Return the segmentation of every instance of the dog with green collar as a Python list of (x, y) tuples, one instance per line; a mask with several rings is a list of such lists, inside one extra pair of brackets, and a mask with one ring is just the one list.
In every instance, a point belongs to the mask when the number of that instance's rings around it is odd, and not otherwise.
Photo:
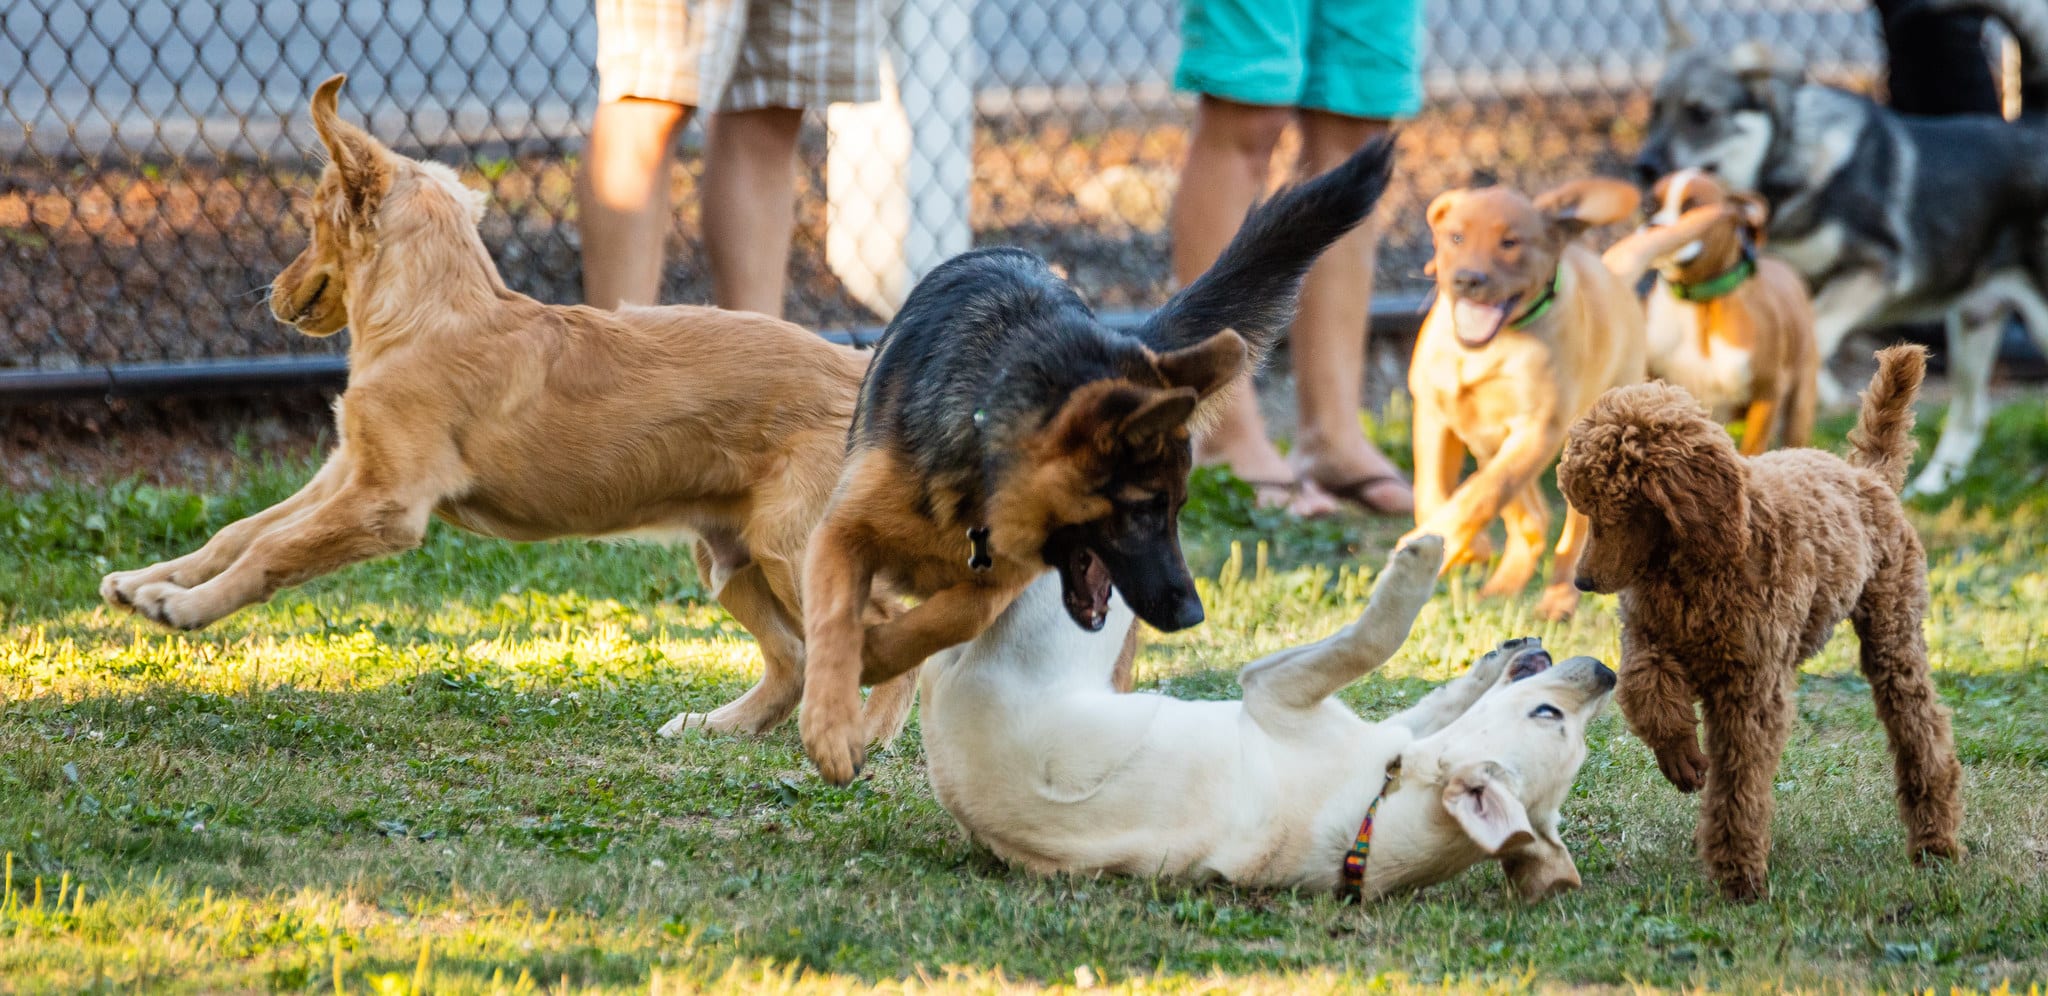
[(1749, 457), (1762, 453), (1775, 442), (1792, 448), (1808, 445), (1814, 424), (1821, 361), (1814, 330), (1814, 308), (1803, 279), (1787, 263), (1759, 254), (1769, 211), (1759, 196), (1728, 191), (1713, 175), (1700, 170), (1684, 170), (1660, 179), (1652, 190), (1656, 207), (1646, 227), (1615, 244), (1604, 256), (1611, 268), (1645, 261), (1658, 277), (1646, 301), (1648, 375), (1682, 387), (1703, 403), (1719, 423), (1742, 423), (1741, 452)]

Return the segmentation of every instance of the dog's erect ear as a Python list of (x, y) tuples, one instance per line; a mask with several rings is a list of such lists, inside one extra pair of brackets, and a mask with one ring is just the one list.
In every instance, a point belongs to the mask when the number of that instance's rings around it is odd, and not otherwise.
[(1574, 861), (1557, 832), (1554, 819), (1539, 822), (1535, 829), (1535, 837), (1526, 844), (1501, 855), (1503, 871), (1516, 891), (1525, 901), (1536, 902), (1563, 891), (1579, 888), (1582, 882)]
[(331, 156), (352, 210), (361, 215), (389, 186), (391, 173), (384, 148), (364, 130), (338, 117), (338, 95), (347, 76), (338, 74), (320, 85), (311, 100), (311, 114), (316, 131)]
[(1534, 199), (1534, 204), (1560, 241), (1568, 241), (1592, 228), (1623, 221), (1635, 215), (1642, 196), (1635, 185), (1611, 178), (1595, 177), (1571, 181), (1545, 192)]
[(1478, 762), (1463, 766), (1453, 773), (1442, 790), (1442, 805), (1475, 844), (1488, 855), (1500, 855), (1504, 850), (1520, 847), (1535, 839), (1535, 833), (1523, 805), (1508, 788), (1503, 770), (1494, 762)]
[(1136, 408), (1123, 417), (1118, 426), (1117, 433), (1127, 444), (1144, 445), (1187, 424), (1194, 414), (1199, 398), (1195, 390), (1189, 387), (1178, 387), (1173, 389), (1149, 392)]
[(1231, 384), (1245, 366), (1248, 349), (1243, 337), (1233, 330), (1225, 329), (1196, 344), (1159, 355), (1155, 364), (1168, 385), (1193, 389), (1199, 398), (1206, 399)]
[(1668, 52), (1676, 52), (1692, 47), (1695, 43), (1694, 37), (1674, 7), (1673, 0), (1659, 0), (1665, 32)]
[(1741, 81), (1752, 99), (1767, 107), (1777, 107), (1780, 91), (1797, 85), (1802, 81), (1803, 73), (1799, 67), (1787, 64), (1779, 59), (1770, 45), (1762, 41), (1750, 40), (1737, 45), (1730, 53), (1727, 67)]
[(1735, 561), (1746, 554), (1748, 531), (1747, 467), (1724, 430), (1702, 419), (1695, 442), (1663, 453), (1661, 465), (1646, 468), (1640, 480), (1643, 495), (1661, 511), (1678, 542), (1693, 556), (1723, 562)]
[(1426, 210), (1426, 222), (1434, 230), (1466, 191), (1462, 189), (1453, 189), (1440, 194), (1431, 202)]
[(1740, 222), (1749, 232), (1753, 243), (1761, 246), (1769, 217), (1769, 207), (1761, 196), (1748, 192), (1733, 192), (1728, 195), (1731, 206)]

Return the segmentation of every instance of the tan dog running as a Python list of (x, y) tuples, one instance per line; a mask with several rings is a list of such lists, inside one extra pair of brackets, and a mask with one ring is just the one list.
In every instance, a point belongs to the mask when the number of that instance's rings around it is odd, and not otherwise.
[(1802, 276), (1780, 260), (1757, 255), (1768, 218), (1768, 206), (1756, 195), (1731, 193), (1704, 171), (1690, 168), (1658, 180), (1652, 195), (1659, 207), (1644, 229), (1618, 242), (1602, 256), (1610, 269), (1622, 274), (1652, 267), (1660, 274), (1647, 302), (1648, 376), (1685, 388), (1722, 424), (1740, 419), (1745, 424), (1740, 451), (1750, 457), (1764, 452), (1775, 439), (1790, 447), (1804, 447), (1811, 438), (1818, 395), (1819, 352), (1814, 337), (1814, 309)]
[[(525, 542), (574, 535), (693, 541), (700, 573), (721, 604), (757, 639), (765, 666), (759, 685), (713, 713), (678, 715), (662, 733), (700, 726), (719, 731), (762, 732), (783, 722), (801, 699), (804, 662), (799, 592), (804, 547), (838, 476), (865, 356), (768, 317), (701, 307), (628, 308), (616, 312), (544, 305), (505, 287), (476, 230), (484, 200), (443, 165), (402, 158), (336, 114), (341, 75), (322, 84), (312, 100), (313, 122), (331, 157), (313, 198), (313, 241), (273, 282), (273, 314), (316, 338), (352, 327), (349, 383), (336, 408), (340, 440), (312, 481), (286, 501), (225, 528), (194, 554), (103, 579), (102, 597), (170, 627), (195, 630), (289, 587), (351, 564), (417, 547), (431, 515), (478, 534)], [(909, 708), (915, 674), (875, 691), (861, 724), (870, 741), (894, 736)]]
[[(1426, 211), (1436, 250), (1429, 267), (1439, 292), (1418, 336), (1408, 382), (1414, 401), (1414, 446), (1417, 527), (1407, 535), (1438, 534), (1447, 540), (1446, 568), (1489, 558), (1484, 531), (1497, 516), (1507, 522), (1507, 550), (1480, 594), (1499, 597), (1520, 592), (1534, 576), (1549, 534), (1550, 513), (1538, 480), (1558, 456), (1568, 427), (1604, 390), (1644, 379), (1644, 315), (1629, 279), (1612, 272), (1577, 238), (1591, 228), (1620, 221), (1634, 213), (1640, 198), (1633, 186), (1610, 179), (1587, 179), (1566, 184), (1531, 200), (1505, 187), (1447, 191), (1434, 200)], [(1552, 575), (1538, 609), (1549, 620), (1570, 616), (1579, 597), (1572, 581), (1585, 534), (1584, 516), (1569, 511)], [(1459, 483), (1466, 452), (1476, 458), (1477, 473)]]

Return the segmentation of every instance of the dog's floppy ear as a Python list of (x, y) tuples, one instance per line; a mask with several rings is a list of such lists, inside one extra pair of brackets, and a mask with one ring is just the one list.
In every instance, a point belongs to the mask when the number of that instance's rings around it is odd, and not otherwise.
[(1661, 511), (1678, 542), (1698, 557), (1724, 562), (1736, 560), (1746, 555), (1748, 532), (1747, 467), (1724, 430), (1702, 418), (1691, 444), (1668, 449), (1657, 466), (1646, 468), (1640, 480), (1643, 495)]
[(1554, 818), (1538, 822), (1533, 840), (1500, 856), (1503, 870), (1518, 895), (1528, 902), (1536, 902), (1563, 891), (1580, 888), (1582, 881), (1573, 859), (1557, 831)]
[(1534, 204), (1560, 241), (1568, 241), (1592, 228), (1622, 221), (1634, 215), (1640, 204), (1641, 194), (1634, 185), (1611, 178), (1595, 177), (1571, 181), (1545, 192), (1534, 199)]
[(1518, 848), (1535, 839), (1535, 833), (1523, 805), (1507, 787), (1504, 770), (1492, 762), (1477, 762), (1461, 767), (1451, 774), (1442, 791), (1442, 805), (1475, 844), (1488, 855), (1500, 855), (1505, 849)]
[(1230, 384), (1243, 371), (1249, 350), (1243, 337), (1233, 330), (1225, 329), (1196, 344), (1159, 355), (1155, 362), (1160, 373), (1169, 386), (1192, 388), (1200, 399), (1206, 399)]
[(1769, 207), (1761, 196), (1748, 192), (1732, 192), (1728, 196), (1731, 207), (1739, 221), (1749, 232), (1752, 242), (1760, 246), (1763, 242), (1765, 230), (1769, 219)]
[(366, 213), (369, 206), (387, 190), (391, 179), (391, 172), (383, 146), (360, 128), (341, 119), (338, 113), (338, 95), (347, 76), (338, 73), (320, 85), (311, 100), (311, 114), (315, 129), (332, 158), (352, 210), (360, 215)]
[(1434, 230), (1462, 196), (1467, 192), (1463, 189), (1453, 189), (1440, 194), (1432, 200), (1426, 210), (1426, 222)]

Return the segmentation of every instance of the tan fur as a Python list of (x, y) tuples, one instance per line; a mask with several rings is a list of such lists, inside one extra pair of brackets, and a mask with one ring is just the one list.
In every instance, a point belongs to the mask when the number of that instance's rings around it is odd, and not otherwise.
[[(448, 168), (400, 157), (336, 115), (339, 75), (323, 84), (313, 100), (313, 120), (332, 157), (313, 199), (314, 239), (273, 283), (272, 311), (310, 335), (352, 327), (349, 385), (336, 407), (340, 441), (310, 484), (275, 507), (226, 527), (196, 553), (146, 568), (107, 575), (101, 590), (106, 600), (174, 628), (196, 629), (316, 576), (418, 545), (431, 516), (483, 535), (525, 541), (575, 535), (692, 540), (705, 584), (759, 643), (765, 666), (760, 685), (708, 717), (685, 713), (664, 732), (696, 724), (723, 731), (762, 732), (785, 720), (800, 698), (804, 663), (800, 578), (804, 546), (837, 477), (865, 356), (768, 317), (699, 307), (632, 308), (616, 312), (543, 305), (504, 286), (475, 229), (481, 195), (461, 188)], [(913, 686), (908, 678), (874, 697), (863, 736), (891, 738), (907, 715)]]
[[(1894, 758), (1898, 801), (1913, 858), (1962, 856), (1960, 780), (1947, 710), (1937, 702), (1921, 623), (1928, 605), (1924, 552), (1896, 496), (1912, 451), (1910, 405), (1924, 371), (1924, 350), (1917, 346), (1886, 349), (1867, 397), (1850, 461), (1805, 448), (1745, 458), (1684, 390), (1660, 383), (1611, 390), (1573, 429), (1557, 477), (1570, 504), (1590, 517), (1591, 533), (1579, 576), (1582, 588), (1621, 594), (1623, 653), (1618, 697), (1629, 726), (1655, 751), (1662, 773), (1683, 792), (1705, 789), (1695, 841), (1712, 877), (1730, 897), (1749, 899), (1766, 893), (1775, 776), (1793, 716), (1797, 666), (1821, 650), (1842, 618), (1850, 619), (1860, 639), (1861, 664)], [(1697, 743), (1695, 700), (1706, 725), (1706, 752)]]
[[(1437, 198), (1427, 212), (1437, 250), (1431, 265), (1439, 294), (1420, 332), (1408, 378), (1415, 406), (1416, 527), (1408, 537), (1434, 533), (1447, 538), (1447, 567), (1487, 559), (1484, 531), (1496, 517), (1506, 519), (1509, 545), (1481, 594), (1497, 596), (1519, 593), (1534, 575), (1548, 539), (1550, 514), (1537, 482), (1560, 451), (1568, 425), (1609, 388), (1644, 378), (1643, 313), (1629, 282), (1607, 270), (1593, 251), (1575, 241), (1588, 227), (1620, 221), (1636, 209), (1634, 188), (1612, 180), (1586, 180), (1560, 187), (1533, 201), (1504, 188), (1452, 191)], [(1558, 273), (1559, 293), (1549, 312), (1521, 329), (1506, 328), (1483, 346), (1471, 348), (1456, 338), (1453, 311), (1462, 295), (1489, 305), (1515, 297), (1517, 316), (1548, 284)], [(1570, 584), (1585, 531), (1581, 517), (1571, 512), (1557, 546), (1557, 560), (1538, 609), (1547, 618), (1563, 618), (1575, 610), (1578, 594)], [(1467, 452), (1477, 459), (1477, 473), (1459, 482)]]
[[(1602, 257), (1618, 273), (1654, 266), (1660, 273), (1648, 306), (1648, 375), (1688, 389), (1719, 421), (1742, 420), (1744, 456), (1761, 454), (1777, 439), (1787, 446), (1804, 446), (1810, 441), (1817, 406), (1820, 358), (1814, 335), (1814, 308), (1802, 277), (1778, 259), (1758, 255), (1755, 275), (1725, 295), (1706, 301), (1680, 300), (1671, 290), (1672, 283), (1698, 283), (1735, 268), (1741, 259), (1745, 240), (1760, 246), (1769, 209), (1752, 195), (1732, 194), (1704, 172), (1688, 171), (1660, 179), (1652, 192), (1662, 224), (1635, 233), (1609, 249)], [(1681, 264), (1672, 254), (1697, 241), (1699, 253)]]

